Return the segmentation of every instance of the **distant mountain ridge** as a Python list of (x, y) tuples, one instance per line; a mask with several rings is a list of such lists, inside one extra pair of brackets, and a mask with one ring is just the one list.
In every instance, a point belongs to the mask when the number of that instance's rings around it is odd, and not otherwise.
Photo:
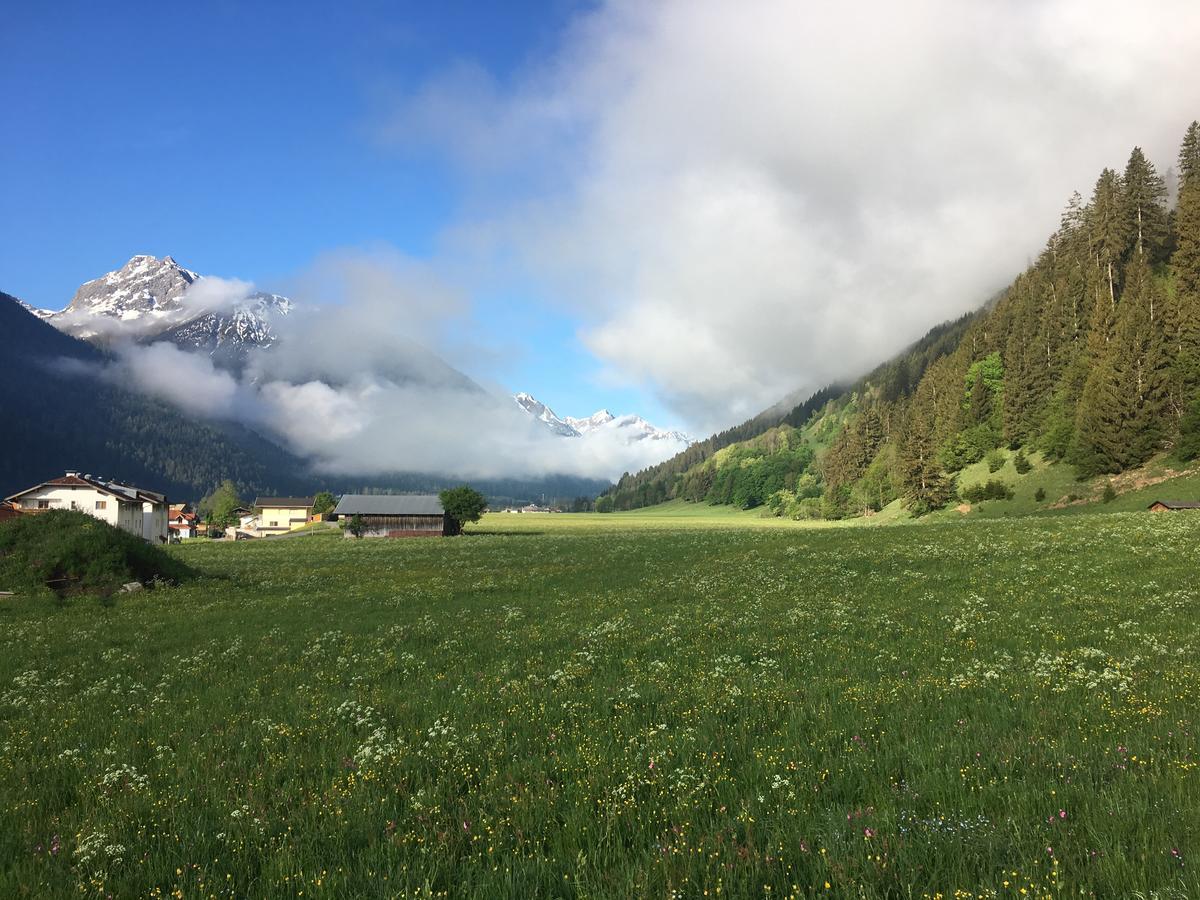
[(615, 436), (623, 443), (628, 444), (641, 441), (663, 442), (665, 446), (678, 445), (682, 449), (690, 445), (693, 441), (682, 432), (657, 428), (639, 415), (631, 414), (616, 416), (606, 409), (602, 409), (585, 418), (560, 417), (549, 407), (528, 393), (521, 392), (514, 395), (514, 400), (522, 409), (541, 422), (554, 434), (565, 437)]

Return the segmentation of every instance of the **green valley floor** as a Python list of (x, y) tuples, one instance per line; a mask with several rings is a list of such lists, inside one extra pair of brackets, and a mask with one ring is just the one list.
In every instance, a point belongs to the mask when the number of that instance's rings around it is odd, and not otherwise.
[(0, 597), (0, 897), (583, 897), (1195, 897), (1200, 895), (1200, 585), (1196, 561), (1200, 515), (1131, 513), (960, 520), (876, 528), (820, 528), (694, 508), (614, 516), (492, 515), (461, 539), (378, 541), (319, 537), (171, 548), (203, 576), (185, 586), (62, 604)]

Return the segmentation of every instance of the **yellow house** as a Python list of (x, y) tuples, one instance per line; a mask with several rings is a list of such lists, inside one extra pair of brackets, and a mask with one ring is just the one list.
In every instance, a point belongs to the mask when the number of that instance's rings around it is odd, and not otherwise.
[(257, 530), (261, 535), (281, 534), (304, 526), (310, 521), (314, 501), (313, 497), (297, 498), (292, 497), (272, 498), (259, 497), (255, 501), (254, 506), (258, 511), (259, 524)]

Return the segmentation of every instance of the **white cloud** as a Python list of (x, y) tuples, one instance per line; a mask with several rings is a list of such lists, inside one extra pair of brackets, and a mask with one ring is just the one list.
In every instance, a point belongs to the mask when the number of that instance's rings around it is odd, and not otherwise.
[[(82, 377), (97, 377), (165, 400), (198, 417), (239, 421), (274, 437), (322, 471), (368, 476), (404, 472), (482, 478), (570, 475), (605, 478), (661, 460), (669, 449), (648, 441), (632, 446), (606, 436), (585, 440), (556, 437), (526, 413), (502, 390), (485, 388), (446, 362), (425, 344), (461, 330), (466, 307), (464, 296), (427, 266), (378, 247), (369, 251), (342, 250), (322, 256), (290, 285), (303, 300), (290, 315), (273, 321), (279, 341), (271, 347), (253, 350), (240, 374), (218, 367), (208, 355), (165, 342), (136, 343), (139, 322), (116, 323), (111, 360), (97, 365), (60, 360), (57, 367)], [(247, 298), (253, 284), (207, 276), (191, 288), (185, 305), (189, 312), (226, 310)]]
[(237, 279), (230, 279), (213, 276), (206, 276), (195, 281), (188, 287), (181, 299), (179, 311), (177, 316), (180, 320), (193, 317), (201, 312), (212, 313), (224, 313), (245, 302), (256, 289), (253, 283)]
[(647, 441), (631, 447), (618, 440), (567, 440), (553, 436), (518, 407), (504, 390), (480, 384), (444, 360), (441, 352), (461, 348), (471, 329), (467, 296), (434, 268), (386, 247), (366, 250), (345, 249), (324, 254), (285, 288), (298, 302), (289, 316), (274, 321), (278, 343), (250, 355), (237, 406), (255, 426), (277, 435), (293, 450), (327, 471), (368, 475), (400, 471), (451, 474), (466, 477), (498, 477), (567, 474), (606, 478), (659, 461), (668, 451)]
[(204, 355), (185, 351), (171, 343), (159, 342), (147, 345), (123, 344), (115, 348), (115, 360), (102, 370), (103, 376), (122, 387), (131, 388), (163, 399), (190, 413), (218, 419), (241, 419), (253, 417), (253, 399), (231, 374), (214, 366), (210, 358)]
[[(1166, 168), (1187, 123), (1200, 114), (1200, 8), (1191, 0), (1163, 0), (1134, 9), (1111, 0), (865, 2), (835, 6), (772, 0), (735, 4), (714, 0), (611, 1), (577, 21), (556, 54), (505, 86), (483, 71), (460, 65), (418, 91), (387, 126), (393, 139), (424, 129), (419, 139), (442, 143), (485, 187), (453, 234), (460, 248), (490, 247), (498, 260), (515, 253), (533, 277), (580, 315), (582, 339), (596, 356), (626, 379), (649, 384), (699, 432), (751, 415), (792, 390), (859, 374), (937, 322), (976, 306), (1018, 273), (1052, 229), (1071, 190), (1087, 192), (1103, 165), (1121, 166), (1135, 143)], [(520, 199), (496, 186), (521, 185)]]

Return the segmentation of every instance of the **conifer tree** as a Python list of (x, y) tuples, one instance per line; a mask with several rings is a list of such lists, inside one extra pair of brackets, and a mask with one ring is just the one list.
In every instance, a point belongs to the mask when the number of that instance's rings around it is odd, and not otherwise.
[(1097, 288), (1101, 285), (1106, 289), (1110, 307), (1115, 309), (1118, 290), (1118, 274), (1120, 261), (1125, 255), (1129, 242), (1128, 222), (1124, 213), (1124, 204), (1122, 186), (1119, 176), (1111, 169), (1104, 169), (1095, 187), (1092, 200), (1087, 210), (1090, 243), (1094, 261)]
[(1131, 241), (1131, 251), (1139, 255), (1148, 255), (1152, 263), (1159, 260), (1167, 242), (1167, 230), (1166, 189), (1165, 182), (1140, 148), (1134, 147), (1123, 175), (1121, 199), (1123, 208), (1124, 228)]
[(935, 365), (919, 385), (907, 409), (906, 422), (897, 453), (897, 470), (903, 484), (903, 494), (909, 507), (918, 515), (943, 507), (953, 494), (950, 480), (944, 471), (939, 458), (940, 440), (937, 420), (939, 388), (935, 370), (948, 367)]
[(1112, 387), (1116, 379), (1110, 354), (1105, 353), (1091, 365), (1088, 377), (1077, 404), (1073, 440), (1067, 459), (1076, 466), (1081, 476), (1088, 477), (1099, 474), (1120, 472), (1121, 468), (1119, 457), (1121, 453), (1120, 438), (1121, 429), (1112, 395)]
[(1170, 325), (1175, 354), (1172, 382), (1172, 403), (1177, 417), (1182, 416), (1200, 396), (1200, 123), (1193, 122), (1185, 135), (1178, 158), (1179, 176), (1179, 194), (1174, 220), (1176, 245), (1171, 261), (1174, 291)]
[(1127, 287), (1121, 299), (1111, 370), (1113, 381), (1109, 387), (1110, 401), (1119, 424), (1117, 458), (1122, 468), (1142, 464), (1162, 446), (1168, 382), (1168, 353), (1165, 334), (1153, 321), (1153, 311), (1156, 305), (1161, 309), (1159, 289), (1145, 257), (1134, 255), (1125, 279)]

